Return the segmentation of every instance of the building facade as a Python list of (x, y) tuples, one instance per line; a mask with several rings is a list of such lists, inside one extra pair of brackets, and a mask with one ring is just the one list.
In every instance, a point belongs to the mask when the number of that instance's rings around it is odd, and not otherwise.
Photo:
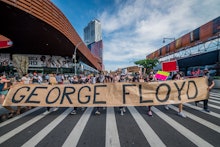
[(84, 29), (84, 41), (87, 45), (87, 46), (93, 55), (96, 57), (101, 61), (100, 64), (102, 66), (102, 70), (104, 70), (103, 59), (103, 46), (102, 35), (101, 22), (99, 20), (95, 19), (88, 23), (88, 24)]
[[(204, 68), (208, 68), (210, 70), (210, 74), (214, 76), (220, 76), (220, 16), (216, 18), (199, 27), (192, 31), (184, 35), (179, 38), (175, 39), (170, 43), (164, 46), (150, 54), (145, 57), (148, 59), (152, 59), (157, 58), (161, 63), (166, 61), (177, 60), (179, 68), (179, 70), (184, 72), (186, 76), (193, 77), (197, 76), (201, 76)], [(158, 66), (157, 69), (158, 69), (162, 68)]]
[[(91, 53), (67, 18), (65, 16), (51, 1), (40, 1), (19, 0), (13, 1), (9, 0), (0, 1), (0, 18), (6, 18), (0, 24), (0, 30), (1, 34), (0, 39), (0, 72), (18, 71), (19, 67), (14, 64), (14, 61), (21, 61), (16, 58), (17, 57), (21, 58), (25, 57), (25, 66), (28, 65), (28, 70), (41, 71), (45, 73), (56, 72), (56, 71), (66, 73), (66, 72), (75, 73), (79, 73), (77, 69), (83, 69), (80, 63), (83, 63), (91, 67), (86, 69), (93, 69), (90, 71), (98, 71), (102, 70), (100, 63), (101, 61)], [(73, 65), (73, 55), (74, 55), (76, 63)]]
[(101, 23), (99, 20), (95, 19), (96, 20), (93, 20), (90, 22), (88, 24), (84, 29), (84, 40), (87, 45), (92, 43), (97, 42), (101, 40), (102, 40), (102, 36)]

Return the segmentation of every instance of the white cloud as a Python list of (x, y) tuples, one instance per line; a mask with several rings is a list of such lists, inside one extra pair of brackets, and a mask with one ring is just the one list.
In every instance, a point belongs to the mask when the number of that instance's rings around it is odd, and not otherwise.
[(197, 0), (186, 0), (182, 1), (176, 0), (162, 0), (158, 1), (154, 0), (129, 0), (125, 2), (116, 0), (115, 2), (115, 6), (114, 10), (107, 10), (101, 14), (99, 19), (101, 20), (103, 32), (104, 50), (104, 58), (105, 66), (107, 70), (113, 70), (118, 68), (122, 66), (129, 65), (129, 61), (132, 59), (144, 59), (146, 55), (159, 48), (163, 46), (162, 41), (162, 37), (173, 37), (178, 38), (202, 25), (207, 22), (219, 16), (220, 12), (219, 5), (220, 7), (220, 1), (216, 0), (203, 1)]

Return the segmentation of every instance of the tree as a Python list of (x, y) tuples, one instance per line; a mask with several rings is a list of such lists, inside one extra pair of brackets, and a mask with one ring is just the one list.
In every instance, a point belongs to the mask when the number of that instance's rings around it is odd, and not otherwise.
[(133, 62), (137, 65), (140, 65), (144, 67), (145, 69), (146, 67), (146, 72), (149, 73), (159, 62), (159, 60), (157, 59), (143, 59), (141, 60)]

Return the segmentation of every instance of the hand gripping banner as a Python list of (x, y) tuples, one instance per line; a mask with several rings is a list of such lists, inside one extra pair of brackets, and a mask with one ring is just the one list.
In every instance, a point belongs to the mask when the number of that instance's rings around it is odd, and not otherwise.
[(80, 84), (58, 85), (16, 85), (10, 89), (2, 106), (29, 106), (70, 107), (94, 107), (98, 106), (102, 107), (123, 106), (147, 106), (184, 103), (202, 100), (208, 98), (208, 89), (207, 78), (202, 77), (200, 78), (195, 78), (183, 80), (161, 81), (157, 82), (143, 83), (117, 83), (95, 84)]

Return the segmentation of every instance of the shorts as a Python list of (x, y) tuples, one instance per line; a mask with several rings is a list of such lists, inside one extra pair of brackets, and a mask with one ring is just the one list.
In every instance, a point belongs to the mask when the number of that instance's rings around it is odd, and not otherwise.
[(0, 91), (0, 95), (7, 95), (8, 91), (9, 90), (2, 90), (4, 91)]

